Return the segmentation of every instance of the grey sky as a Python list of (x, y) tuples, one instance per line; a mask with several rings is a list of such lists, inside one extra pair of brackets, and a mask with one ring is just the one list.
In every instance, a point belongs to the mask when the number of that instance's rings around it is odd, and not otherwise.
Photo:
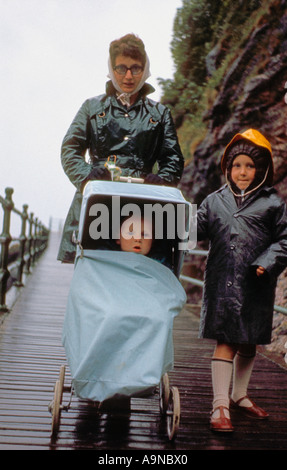
[(65, 218), (74, 193), (74, 188), (65, 175), (60, 164), (60, 146), (65, 133), (78, 109), (86, 98), (103, 93), (107, 79), (108, 48), (111, 41), (131, 31), (140, 36), (144, 42), (150, 59), (152, 75), (148, 81), (158, 90), (150, 97), (156, 100), (160, 99), (160, 89), (157, 84), (157, 77), (172, 78), (174, 70), (170, 50), (174, 20), (176, 9), (182, 7), (182, 0), (75, 0), (0, 0), (1, 100), (0, 112), (1, 116), (1, 148), (0, 195), (4, 196), (4, 188), (11, 185), (14, 189), (13, 199), (16, 207), (20, 209), (23, 203), (29, 204), (29, 210), (35, 213), (47, 225), (51, 216), (61, 219)]

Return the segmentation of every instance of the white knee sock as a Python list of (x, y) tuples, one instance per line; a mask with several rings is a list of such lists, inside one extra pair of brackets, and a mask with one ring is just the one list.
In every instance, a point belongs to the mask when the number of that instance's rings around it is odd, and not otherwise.
[[(255, 355), (253, 356), (245, 356), (237, 353), (234, 359), (233, 385), (231, 397), (234, 402), (236, 402), (243, 397), (247, 396), (247, 390), (249, 383), (255, 359)], [(251, 402), (247, 399), (240, 402), (240, 406), (251, 406)]]
[(229, 391), (232, 374), (233, 364), (233, 360), (227, 360), (219, 358), (213, 358), (211, 366), (212, 372), (213, 398), (213, 409), (222, 406), (229, 408)]

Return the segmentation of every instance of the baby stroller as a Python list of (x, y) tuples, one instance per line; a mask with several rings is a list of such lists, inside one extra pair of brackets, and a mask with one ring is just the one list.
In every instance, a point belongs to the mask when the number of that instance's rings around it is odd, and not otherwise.
[[(76, 238), (77, 250), (74, 273), (69, 293), (63, 329), (63, 342), (72, 379), (72, 387), (64, 387), (65, 366), (61, 367), (59, 379), (55, 383), (54, 396), (49, 408), (52, 415), (52, 437), (56, 435), (59, 429), (61, 411), (69, 409), (71, 399), (67, 406), (62, 406), (63, 392), (68, 391), (80, 398), (98, 404), (98, 410), (112, 399), (115, 404), (122, 399), (149, 396), (159, 385), (159, 406), (161, 414), (166, 416), (168, 438), (175, 439), (180, 419), (180, 400), (178, 388), (169, 386), (168, 372), (173, 368), (173, 320), (182, 308), (186, 300), (185, 292), (178, 279), (190, 236), (192, 221), (191, 213), (192, 207), (178, 189), (163, 186), (143, 185), (137, 178), (135, 184), (125, 184), (121, 181), (91, 181), (84, 188), (78, 234)], [(120, 251), (116, 241), (122, 217), (131, 214), (134, 210), (151, 211), (154, 220), (162, 231), (154, 240), (151, 252), (148, 256)], [(119, 179), (134, 183), (130, 177)]]

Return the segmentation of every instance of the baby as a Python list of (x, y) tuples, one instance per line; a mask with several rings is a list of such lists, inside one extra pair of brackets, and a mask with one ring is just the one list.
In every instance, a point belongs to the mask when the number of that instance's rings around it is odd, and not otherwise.
[(125, 219), (122, 223), (120, 233), (120, 237), (117, 241), (117, 244), (120, 245), (121, 250), (127, 252), (133, 252), (138, 253), (144, 255), (148, 255), (152, 247), (153, 241), (153, 237), (152, 222), (142, 217), (134, 216)]

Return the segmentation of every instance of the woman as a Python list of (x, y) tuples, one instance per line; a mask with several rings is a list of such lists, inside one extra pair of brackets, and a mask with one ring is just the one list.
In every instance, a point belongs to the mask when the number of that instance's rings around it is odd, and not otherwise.
[[(74, 199), (66, 220), (61, 244), (58, 255), (58, 259), (64, 262), (74, 262), (75, 254), (75, 246), (72, 241), (73, 232), (77, 230), (82, 197), (81, 192), (87, 181), (97, 179), (110, 179), (110, 175), (104, 166), (107, 159), (110, 155), (117, 155), (117, 165), (121, 168), (123, 176), (143, 177), (146, 183), (177, 186), (183, 170), (183, 158), (170, 112), (166, 107), (146, 97), (155, 90), (149, 84), (145, 83), (150, 74), (149, 69), (149, 62), (143, 42), (133, 34), (129, 34), (118, 40), (113, 41), (110, 45), (109, 58), (109, 76), (111, 80), (107, 83), (105, 94), (86, 100), (80, 109), (70, 127), (63, 141), (61, 157), (63, 167), (66, 174), (77, 189)], [(153, 174), (152, 169), (157, 162), (158, 174)], [(87, 149), (89, 151), (90, 161), (84, 160)]]

